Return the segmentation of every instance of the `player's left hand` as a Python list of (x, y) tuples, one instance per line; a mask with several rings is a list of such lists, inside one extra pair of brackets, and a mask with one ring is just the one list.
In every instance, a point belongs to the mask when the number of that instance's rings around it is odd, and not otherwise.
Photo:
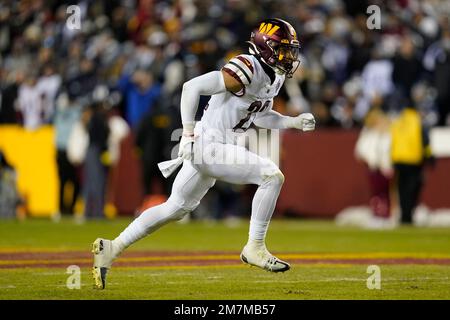
[(315, 129), (315, 120), (314, 116), (310, 113), (303, 113), (294, 118), (293, 125), (294, 127), (303, 131), (311, 131)]

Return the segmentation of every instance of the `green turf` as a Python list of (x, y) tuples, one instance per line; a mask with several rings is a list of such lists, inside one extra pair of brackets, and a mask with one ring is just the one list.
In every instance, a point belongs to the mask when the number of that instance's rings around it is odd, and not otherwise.
[[(382, 290), (369, 290), (366, 286), (367, 275), (365, 265), (312, 265), (294, 265), (292, 270), (283, 274), (274, 274), (243, 266), (164, 269), (144, 268), (116, 268), (109, 274), (108, 289), (100, 292), (92, 289), (89, 270), (83, 267), (81, 276), (82, 286), (80, 290), (68, 290), (65, 285), (67, 277), (66, 269), (0, 269), (0, 299), (450, 299), (450, 266), (434, 265), (381, 265)], [(336, 227), (332, 222), (292, 220), (272, 221), (267, 241), (270, 251), (308, 253), (363, 253), (382, 252), (443, 254), (450, 256), (450, 229), (440, 229), (405, 227), (390, 231), (373, 231)], [(96, 221), (78, 225), (70, 220), (64, 220), (58, 224), (45, 220), (29, 220), (24, 222), (0, 221), (0, 250), (5, 248), (23, 250), (27, 248), (41, 248), (67, 250), (89, 250), (91, 242), (98, 236), (110, 238), (116, 236), (128, 223), (129, 219), (119, 219), (112, 221)], [(129, 250), (221, 250), (238, 252), (246, 241), (248, 224), (244, 222), (233, 229), (225, 225), (198, 222), (186, 224), (171, 224), (133, 246)]]
[(286, 274), (272, 274), (249, 267), (231, 267), (225, 268), (215, 267), (203, 268), (199, 270), (193, 269), (161, 270), (157, 269), (145, 270), (116, 268), (111, 272), (107, 289), (102, 291), (93, 290), (88, 269), (82, 269), (81, 290), (70, 290), (66, 288), (66, 277), (65, 270), (30, 269), (10, 272), (0, 271), (0, 299), (175, 299), (280, 299), (284, 300), (291, 299), (450, 299), (450, 271), (448, 267), (438, 266), (380, 266), (382, 271), (381, 290), (369, 290), (366, 286), (366, 266), (296, 266)]

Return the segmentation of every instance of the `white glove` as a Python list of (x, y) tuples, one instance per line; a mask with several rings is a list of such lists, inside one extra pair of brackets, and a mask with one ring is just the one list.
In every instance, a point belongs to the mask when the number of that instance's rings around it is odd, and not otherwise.
[(179, 148), (178, 157), (180, 157), (186, 160), (192, 160), (193, 156), (194, 133), (194, 127), (193, 123), (188, 123), (190, 124), (184, 124), (183, 127), (183, 133), (179, 144)]
[(315, 120), (314, 116), (310, 113), (304, 113), (292, 118), (291, 127), (299, 129), (303, 131), (311, 131), (315, 129)]
[(181, 138), (179, 145), (179, 149), (178, 156), (186, 160), (191, 160), (193, 156), (193, 150), (194, 136), (187, 136), (183, 135)]

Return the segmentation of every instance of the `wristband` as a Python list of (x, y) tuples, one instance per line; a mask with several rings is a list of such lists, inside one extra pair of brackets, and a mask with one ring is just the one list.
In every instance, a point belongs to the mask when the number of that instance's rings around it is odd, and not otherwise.
[(183, 125), (183, 136), (192, 136), (194, 135), (194, 131), (195, 123), (194, 121), (190, 122), (184, 122)]

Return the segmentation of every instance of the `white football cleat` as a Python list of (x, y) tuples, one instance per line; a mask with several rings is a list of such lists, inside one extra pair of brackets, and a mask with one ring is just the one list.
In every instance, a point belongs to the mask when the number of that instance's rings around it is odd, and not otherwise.
[(106, 284), (106, 275), (112, 264), (117, 255), (114, 253), (112, 241), (107, 239), (97, 238), (92, 245), (92, 252), (94, 255), (94, 262), (92, 270), (92, 273), (94, 281), (94, 288), (99, 289), (104, 289)]
[(263, 269), (272, 272), (284, 272), (290, 269), (290, 265), (286, 262), (281, 260), (274, 256), (267, 250), (265, 246), (256, 247), (254, 246), (250, 246), (247, 244), (242, 251), (240, 257), (243, 262)]

